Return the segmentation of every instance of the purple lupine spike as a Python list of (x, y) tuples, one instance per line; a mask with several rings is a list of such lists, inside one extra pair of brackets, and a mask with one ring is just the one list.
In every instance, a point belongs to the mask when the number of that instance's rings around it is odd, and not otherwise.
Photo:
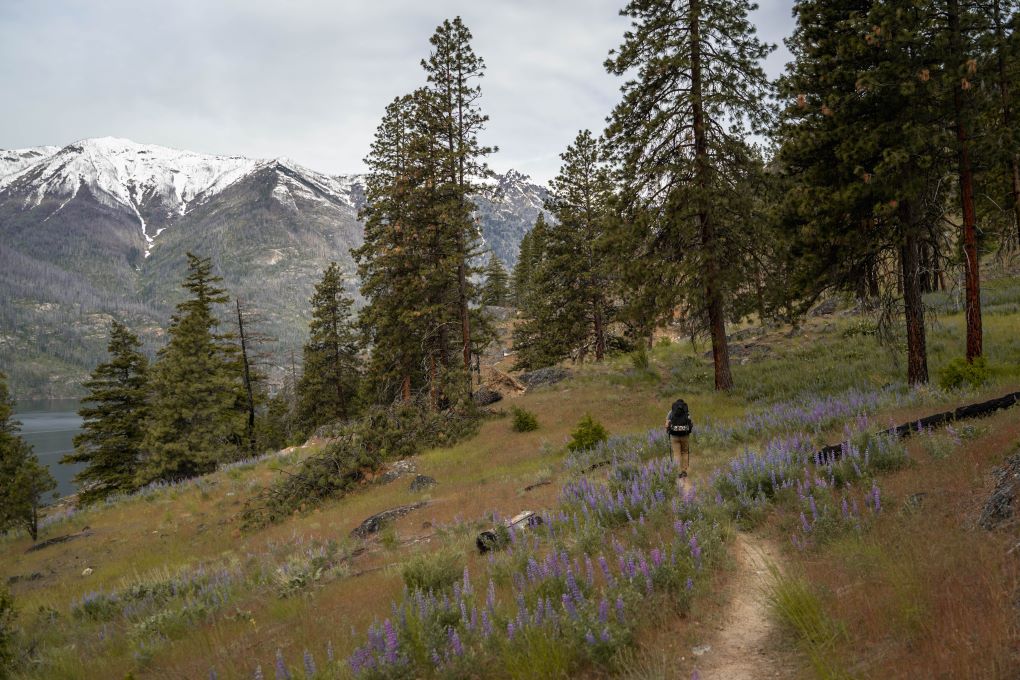
[(593, 646), (596, 644), (596, 640), (593, 634), (589, 628), (585, 635), (585, 639), (588, 644)]
[(209, 671), (209, 680), (218, 680), (218, 677), (215, 668), (210, 668)]
[(600, 601), (598, 609), (598, 616), (599, 622), (605, 625), (608, 620), (609, 604), (607, 599), (603, 597)]
[(492, 625), (491, 621), (489, 617), (489, 609), (482, 610), (481, 616), (483, 637), (487, 638), (490, 637), (493, 631)]
[(455, 628), (450, 627), (448, 637), (451, 650), (454, 655), (458, 657), (462, 656), (464, 651), (462, 645), (460, 638)]
[(469, 571), (467, 566), (464, 567), (462, 582), (462, 590), (463, 594), (468, 596), (472, 594), (472, 589), (470, 580)]
[(804, 533), (811, 533), (811, 526), (808, 521), (804, 513), (802, 511), (800, 514), (801, 526)]
[(625, 619), (625, 606), (623, 601), (622, 596), (618, 596), (615, 605), (618, 622), (622, 625)]
[(257, 665), (254, 674), (254, 680), (264, 680), (264, 677), (261, 665)]
[(487, 609), (491, 611), (495, 609), (495, 600), (496, 598), (494, 581), (491, 578), (488, 585), (487, 593), (486, 604)]
[(600, 634), (600, 638), (603, 643), (607, 643), (610, 642), (610, 635), (608, 627), (603, 627), (603, 628)]
[(435, 648), (433, 648), (430, 653), (430, 657), (435, 667), (438, 668), (442, 666), (442, 660)]
[(316, 666), (312, 654), (306, 649), (303, 654), (303, 660), (306, 678), (312, 678), (316, 673)]
[(573, 619), (577, 617), (577, 612), (575, 604), (569, 593), (564, 593), (562, 596), (562, 602), (564, 609), (567, 613), (570, 618)]
[(326, 651), (327, 659), (329, 663), (334, 663), (334, 649), (331, 640), (327, 642)]
[(685, 584), (685, 587), (687, 591), (692, 591), (694, 587), (694, 585), (693, 580), (689, 577), (688, 577)]
[(276, 652), (275, 667), (275, 676), (276, 680), (291, 680), (291, 676), (287, 668), (282, 654), (282, 650), (278, 648)]
[(507, 626), (507, 638), (512, 641), (514, 637), (515, 632), (514, 621), (508, 621)]
[(397, 633), (389, 619), (384, 620), (385, 640), (385, 659), (387, 663), (393, 665), (397, 663), (398, 659), (399, 642)]

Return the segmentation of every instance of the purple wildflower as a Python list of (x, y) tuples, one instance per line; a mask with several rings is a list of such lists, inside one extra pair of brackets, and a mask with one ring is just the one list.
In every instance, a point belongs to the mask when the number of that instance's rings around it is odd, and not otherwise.
[(454, 656), (458, 657), (463, 655), (463, 649), (461, 641), (455, 628), (451, 627), (449, 629), (449, 643)]
[(316, 673), (316, 665), (311, 653), (306, 649), (303, 654), (303, 660), (306, 678), (312, 678)]
[(282, 654), (282, 650), (278, 649), (277, 648), (275, 664), (275, 674), (276, 680), (291, 680), (291, 676), (287, 668)]

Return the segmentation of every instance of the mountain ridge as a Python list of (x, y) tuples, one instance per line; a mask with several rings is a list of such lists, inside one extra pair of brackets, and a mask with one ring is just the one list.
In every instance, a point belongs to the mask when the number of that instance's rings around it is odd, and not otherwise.
[[(276, 355), (298, 353), (307, 330), (307, 301), (325, 266), (336, 260), (346, 274), (349, 291), (357, 298), (356, 267), (350, 252), (362, 244), (363, 228), (357, 212), (364, 204), (364, 174), (330, 175), (314, 171), (286, 158), (259, 159), (198, 153), (112, 137), (85, 139), (63, 146), (0, 151), (0, 264), (0, 290), (8, 293), (0, 303), (0, 366), (20, 395), (69, 397), (103, 355), (109, 319), (118, 317), (140, 332), (151, 354), (162, 342), (162, 329), (179, 297), (186, 251), (209, 256), (229, 292), (264, 314), (266, 333), (278, 339)], [(547, 190), (515, 170), (494, 177), (486, 194), (475, 198), (483, 246), (513, 267), (521, 239), (542, 210)], [(275, 365), (288, 364), (277, 355)]]

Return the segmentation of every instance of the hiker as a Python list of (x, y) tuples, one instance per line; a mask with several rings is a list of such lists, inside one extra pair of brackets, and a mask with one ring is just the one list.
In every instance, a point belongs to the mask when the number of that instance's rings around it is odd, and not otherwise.
[(673, 404), (667, 415), (666, 428), (670, 441), (672, 459), (681, 466), (678, 478), (682, 479), (688, 477), (689, 455), (689, 447), (688, 438), (694, 429), (686, 402), (682, 399), (678, 399)]

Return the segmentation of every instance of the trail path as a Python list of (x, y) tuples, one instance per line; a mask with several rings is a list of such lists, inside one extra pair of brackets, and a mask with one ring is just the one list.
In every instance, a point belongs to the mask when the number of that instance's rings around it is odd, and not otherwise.
[(779, 633), (769, 611), (765, 593), (765, 587), (769, 576), (768, 563), (778, 564), (781, 556), (777, 547), (760, 537), (740, 532), (736, 535), (735, 546), (737, 569), (730, 586), (731, 597), (717, 629), (703, 643), (694, 649), (696, 667), (701, 680), (752, 680), (760, 678), (782, 678), (795, 677), (797, 673), (785, 648), (779, 641)]

